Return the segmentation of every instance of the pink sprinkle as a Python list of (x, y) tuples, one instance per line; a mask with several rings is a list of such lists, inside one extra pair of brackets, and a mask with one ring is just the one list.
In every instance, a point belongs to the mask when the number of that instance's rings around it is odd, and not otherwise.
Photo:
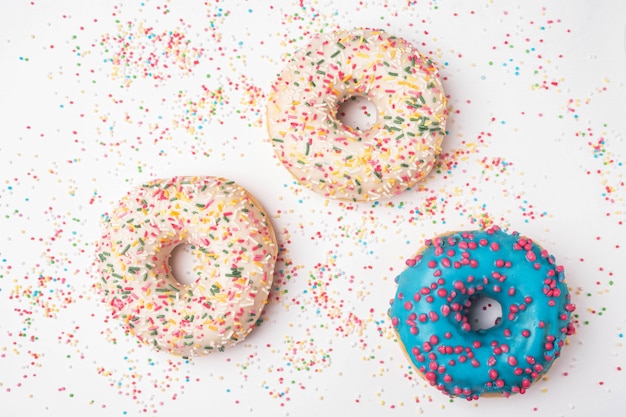
[(445, 317), (447, 317), (449, 315), (450, 311), (450, 307), (447, 305), (443, 305), (441, 308), (442, 315)]

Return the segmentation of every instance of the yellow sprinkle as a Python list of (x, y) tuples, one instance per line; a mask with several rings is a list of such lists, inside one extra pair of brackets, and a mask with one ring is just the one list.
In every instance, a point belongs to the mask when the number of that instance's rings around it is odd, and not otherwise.
[(396, 83), (399, 85), (405, 85), (413, 89), (418, 90), (419, 90), (419, 86), (417, 85), (404, 80), (400, 80)]

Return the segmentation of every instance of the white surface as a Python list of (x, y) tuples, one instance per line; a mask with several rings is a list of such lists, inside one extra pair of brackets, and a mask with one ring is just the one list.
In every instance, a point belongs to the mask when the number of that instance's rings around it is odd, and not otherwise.
[[(55, 2), (11, 2), (0, 17), (0, 112), (3, 130), (0, 152), (0, 393), (3, 415), (167, 415), (198, 414), (311, 416), (315, 415), (618, 416), (626, 406), (625, 295), (626, 139), (626, 3), (622, 1), (321, 1), (219, 2), (123, 2), (116, 5), (70, 0)], [(188, 361), (151, 351), (123, 334), (93, 291), (93, 242), (100, 236), (100, 218), (132, 186), (151, 178), (190, 174), (227, 176), (248, 188), (269, 211), (284, 251), (276, 272), (274, 289), (262, 323), (244, 342), (226, 352)], [(433, 171), (419, 189), (376, 204), (346, 204), (324, 199), (294, 183), (274, 157), (263, 123), (265, 93), (291, 52), (303, 45), (311, 32), (358, 26), (379, 27), (409, 40), (439, 64), (450, 99), (450, 116), (441, 169)], [(385, 313), (396, 288), (393, 280), (424, 239), (449, 230), (476, 228), (491, 221), (530, 236), (549, 249), (564, 266), (577, 310), (577, 331), (548, 375), (526, 394), (508, 399), (449, 400), (416, 376), (402, 354)]]

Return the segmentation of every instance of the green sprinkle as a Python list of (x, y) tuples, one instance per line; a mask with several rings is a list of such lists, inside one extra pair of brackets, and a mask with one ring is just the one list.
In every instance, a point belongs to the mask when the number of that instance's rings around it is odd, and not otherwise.
[(405, 102), (409, 107), (417, 109), (422, 107), (422, 106), (416, 103), (412, 103), (411, 101), (407, 101)]

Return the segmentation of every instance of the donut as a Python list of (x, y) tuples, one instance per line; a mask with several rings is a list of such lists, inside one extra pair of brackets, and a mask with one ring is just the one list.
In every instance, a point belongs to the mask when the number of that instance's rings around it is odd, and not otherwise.
[[(398, 288), (389, 310), (392, 325), (407, 357), (427, 382), (449, 396), (474, 400), (482, 396), (508, 396), (515, 393), (523, 393), (546, 373), (559, 356), (568, 336), (574, 333), (574, 327), (570, 320), (574, 306), (571, 301), (562, 266), (557, 266), (554, 257), (530, 239), (516, 232), (509, 234), (495, 226), (483, 231), (466, 231), (454, 232), (429, 239), (415, 257), (406, 260), (407, 267), (396, 279)], [(492, 328), (473, 330), (467, 316), (472, 303), (482, 296), (492, 299), (501, 304), (502, 316)]]
[[(99, 278), (96, 287), (103, 300), (110, 308), (111, 316), (120, 320), (124, 329), (142, 342), (155, 348), (185, 357), (198, 356), (226, 348), (244, 339), (255, 326), (266, 303), (272, 280), (278, 247), (271, 223), (263, 208), (247, 190), (229, 179), (206, 177), (177, 177), (153, 180), (128, 192), (104, 219), (104, 233), (96, 245), (96, 261)], [(190, 244), (198, 265), (194, 265), (195, 281), (184, 285), (173, 276), (169, 261), (172, 252), (179, 244)]]
[[(297, 51), (272, 85), (269, 96), (266, 116), (269, 136), (277, 157), (298, 182), (326, 197), (352, 201), (370, 201), (393, 196), (404, 191), (425, 177), (432, 168), (445, 134), (446, 110), (446, 99), (437, 68), (431, 60), (423, 56), (407, 41), (379, 30), (357, 29), (326, 34), (316, 34), (305, 48)], [(369, 129), (359, 130), (340, 122), (338, 111), (341, 104), (354, 97), (364, 97), (372, 103), (377, 111), (375, 123)]]

